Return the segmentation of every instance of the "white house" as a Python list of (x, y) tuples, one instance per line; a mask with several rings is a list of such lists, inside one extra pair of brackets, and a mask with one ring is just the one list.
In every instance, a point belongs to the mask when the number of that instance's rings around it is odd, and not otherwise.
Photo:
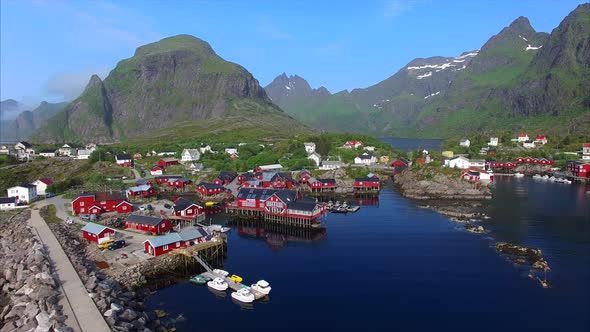
[(0, 154), (4, 155), (8, 155), (11, 154), (12, 147), (11, 147), (7, 145), (1, 145), (0, 148)]
[(47, 157), (55, 157), (56, 155), (56, 150), (48, 149), (44, 150), (41, 150), (39, 154), (40, 156)]
[(466, 169), (470, 167), (470, 161), (467, 157), (459, 156), (453, 159), (445, 160), (445, 166), (452, 168), (455, 168)]
[(181, 162), (186, 163), (184, 162), (189, 162), (196, 161), (200, 159), (200, 154), (199, 149), (184, 149), (182, 153), (181, 154)]
[(548, 141), (545, 135), (537, 135), (535, 138), (534, 143), (543, 145), (547, 144)]
[(371, 165), (377, 163), (377, 158), (370, 153), (365, 152), (365, 153), (362, 154), (354, 159), (354, 163), (356, 164)]
[(331, 170), (338, 169), (344, 167), (344, 163), (340, 161), (323, 161), (319, 169), (324, 170)]
[(468, 139), (461, 139), (459, 143), (460, 146), (465, 147), (469, 147), (470, 145), (470, 140)]
[(374, 152), (376, 148), (373, 146), (367, 146), (363, 147), (364, 150)]
[(590, 160), (590, 143), (585, 143), (583, 144), (582, 153), (582, 160)]
[(230, 155), (238, 154), (238, 152), (237, 148), (229, 147), (231, 148), (225, 148), (225, 152)]
[(37, 195), (46, 195), (46, 190), (49, 185), (53, 184), (53, 183), (50, 179), (46, 178), (42, 178), (33, 182), (32, 184), (36, 186)]
[(23, 141), (16, 143), (14, 148), (18, 151), (19, 150), (25, 151), (26, 152), (30, 154), (35, 154), (35, 152), (31, 144), (27, 142)]
[(304, 145), (306, 153), (311, 154), (315, 152), (316, 148), (316, 147), (315, 143), (311, 142), (305, 142)]
[(498, 146), (499, 144), (499, 138), (497, 137), (490, 137), (490, 141), (486, 144), (489, 146)]
[(535, 148), (535, 142), (530, 140), (523, 142), (523, 147), (526, 148)]
[(85, 145), (85, 149), (88, 150), (95, 150), (97, 146), (95, 143), (88, 143)]
[(187, 165), (187, 168), (192, 171), (202, 171), (204, 167), (202, 163), (191, 163)]
[(0, 210), (7, 210), (16, 209), (17, 199), (16, 197), (0, 197)]
[(67, 143), (58, 149), (58, 154), (61, 156), (71, 156), (75, 150)]
[(91, 157), (90, 156), (94, 150), (95, 149), (79, 149), (77, 150), (77, 154), (75, 157), (76, 159), (83, 160), (87, 160)]
[(308, 159), (310, 159), (314, 161), (317, 167), (318, 166), (319, 168), (321, 161), (321, 157), (318, 153), (314, 152), (308, 156)]
[(201, 147), (199, 149), (201, 154), (204, 154), (206, 152), (212, 152), (210, 145), (202, 144), (201, 143)]
[(469, 167), (482, 168), (482, 169), (485, 168), (485, 160), (481, 159), (473, 159), (469, 160)]
[(157, 166), (153, 166), (150, 170), (150, 174), (155, 176), (162, 175), (163, 175), (163, 169), (161, 167)]
[(33, 201), (37, 198), (37, 187), (32, 184), (21, 184), (21, 185), (13, 187), (7, 189), (7, 197), (16, 197), (19, 203), (29, 203)]
[(173, 156), (177, 153), (173, 151), (165, 151), (157, 153), (157, 156)]
[(517, 136), (517, 141), (520, 142), (525, 142), (530, 140), (528, 135), (526, 133), (522, 133)]

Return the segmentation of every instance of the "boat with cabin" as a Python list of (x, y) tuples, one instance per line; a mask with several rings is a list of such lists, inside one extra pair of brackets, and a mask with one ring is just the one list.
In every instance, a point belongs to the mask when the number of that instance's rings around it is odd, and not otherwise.
[(256, 291), (265, 295), (267, 295), (270, 293), (271, 289), (270, 285), (267, 281), (263, 280), (260, 280), (256, 283), (251, 285), (251, 289), (255, 290)]
[(229, 272), (221, 269), (213, 269), (213, 273), (219, 275), (221, 275), (223, 277), (227, 277), (229, 274)]
[(231, 293), (232, 298), (238, 301), (245, 303), (252, 303), (255, 299), (255, 295), (251, 292), (250, 292), (249, 288), (242, 288), (237, 291)]
[(515, 177), (519, 178), (524, 177), (524, 174), (523, 174), (519, 172), (518, 172), (514, 174), (514, 178)]
[(201, 285), (206, 283), (212, 279), (202, 275), (196, 275), (192, 277), (188, 280), (192, 283)]
[(208, 282), (207, 281), (207, 286), (215, 290), (220, 291), (226, 291), (229, 286), (227, 282), (223, 279), (218, 277), (214, 279)]

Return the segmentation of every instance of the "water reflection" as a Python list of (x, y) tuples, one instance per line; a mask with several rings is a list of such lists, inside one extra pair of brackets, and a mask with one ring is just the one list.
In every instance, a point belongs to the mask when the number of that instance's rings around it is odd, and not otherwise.
[(326, 238), (327, 232), (325, 228), (306, 229), (279, 225), (262, 223), (255, 221), (235, 221), (230, 224), (238, 229), (238, 236), (242, 238), (250, 238), (265, 241), (268, 246), (274, 251), (279, 251), (284, 248), (290, 243), (301, 243), (314, 244), (319, 242)]

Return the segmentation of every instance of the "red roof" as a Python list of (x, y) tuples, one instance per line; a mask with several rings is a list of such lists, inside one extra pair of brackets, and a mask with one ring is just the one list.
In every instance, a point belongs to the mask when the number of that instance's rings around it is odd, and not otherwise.
[(525, 133), (522, 133), (517, 136), (519, 137), (525, 137), (529, 136)]
[(590, 143), (583, 143), (583, 147), (590, 147)]
[(538, 140), (546, 139), (546, 136), (544, 135), (537, 135), (535, 139)]
[(50, 179), (46, 178), (42, 178), (38, 180), (40, 181), (47, 185), (51, 185), (53, 183)]

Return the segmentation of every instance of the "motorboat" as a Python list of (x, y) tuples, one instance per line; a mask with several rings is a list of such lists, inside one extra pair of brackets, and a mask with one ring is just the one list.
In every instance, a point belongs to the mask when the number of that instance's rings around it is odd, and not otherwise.
[(218, 275), (221, 275), (223, 277), (227, 277), (229, 274), (230, 273), (226, 271), (221, 269), (214, 269), (213, 272), (214, 273)]
[(538, 174), (536, 174), (531, 178), (539, 180), (542, 179), (542, 176)]
[(524, 174), (518, 172), (514, 174), (514, 178), (515, 177), (519, 178), (524, 177)]
[(555, 182), (556, 178), (553, 176), (552, 176), (547, 180)]
[(210, 278), (200, 275), (196, 275), (192, 277), (188, 280), (192, 283), (201, 285), (206, 283), (210, 280), (211, 280)]
[(267, 281), (263, 280), (260, 280), (256, 283), (251, 285), (251, 289), (256, 291), (265, 295), (267, 295), (270, 293), (271, 289), (270, 285)]
[(549, 176), (547, 175), (545, 175), (541, 178), (544, 180), (549, 180)]
[(248, 288), (242, 288), (237, 291), (231, 293), (232, 298), (238, 301), (245, 303), (252, 303), (255, 299), (254, 293), (253, 295)]
[(219, 291), (223, 291), (227, 290), (228, 286), (229, 286), (227, 282), (223, 279), (218, 277), (211, 281), (207, 282), (207, 286), (215, 290)]
[(556, 178), (554, 181), (554, 182), (559, 183), (571, 184), (573, 182), (565, 178)]
[(231, 228), (222, 226), (223, 225), (214, 224), (212, 225), (207, 226), (207, 228), (209, 231), (213, 231), (225, 233), (231, 230)]

